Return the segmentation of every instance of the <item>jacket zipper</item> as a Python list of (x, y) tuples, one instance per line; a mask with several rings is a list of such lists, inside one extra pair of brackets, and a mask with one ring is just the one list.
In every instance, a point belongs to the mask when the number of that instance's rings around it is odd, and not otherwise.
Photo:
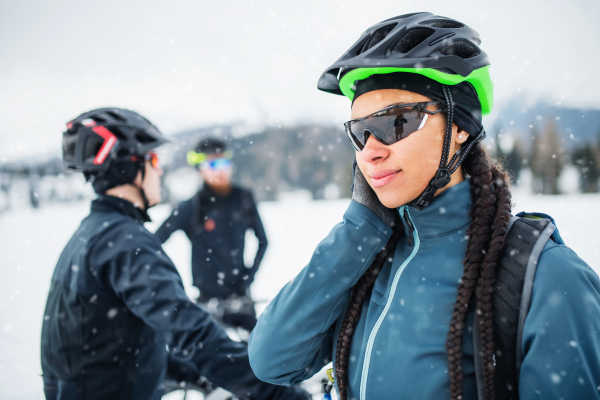
[(409, 228), (409, 236), (408, 234), (409, 240), (409, 246), (413, 247), (414, 243), (414, 240), (413, 233), (415, 230), (414, 225), (412, 222), (408, 213), (408, 209), (404, 208), (404, 219), (406, 222)]
[(414, 225), (407, 208), (407, 206), (403, 206), (397, 211), (404, 216), (405, 221), (409, 227), (409, 243), (413, 249), (410, 255), (402, 264), (394, 276), (389, 296), (383, 311), (377, 320), (369, 336), (367, 344), (361, 377), (359, 400), (366, 400), (366, 390), (369, 366), (372, 353), (373, 345), (379, 329), (382, 324), (393, 301), (398, 282), (402, 273), (410, 261), (414, 258), (420, 247), (420, 240), (418, 235), (418, 231)]

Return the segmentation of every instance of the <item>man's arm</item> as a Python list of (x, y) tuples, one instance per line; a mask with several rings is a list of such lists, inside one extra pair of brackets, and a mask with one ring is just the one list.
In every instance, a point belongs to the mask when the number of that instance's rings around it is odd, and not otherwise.
[(268, 246), (268, 242), (264, 228), (254, 200), (251, 192), (248, 191), (245, 201), (247, 202), (246, 206), (249, 214), (251, 227), (259, 243), (252, 267), (247, 272), (249, 277), (248, 282), (251, 283), (254, 279), (254, 277), (261, 263)]
[(253, 393), (252, 398), (269, 399), (306, 399), (305, 393), (293, 388), (284, 388), (266, 384), (257, 379), (250, 368), (246, 345), (231, 340), (224, 331), (213, 319), (207, 311), (190, 301), (184, 291), (181, 279), (175, 267), (162, 249), (156, 238), (142, 227), (132, 223), (115, 229), (104, 236), (94, 248), (90, 259), (94, 261), (95, 275), (101, 284), (112, 289), (133, 313), (164, 338), (169, 347), (171, 356), (179, 359), (182, 363), (194, 365), (199, 373), (214, 384), (238, 394)]
[(193, 199), (178, 204), (173, 210), (171, 214), (158, 229), (155, 234), (161, 244), (167, 241), (170, 236), (176, 231), (180, 229), (185, 229), (191, 221), (192, 214), (192, 207)]

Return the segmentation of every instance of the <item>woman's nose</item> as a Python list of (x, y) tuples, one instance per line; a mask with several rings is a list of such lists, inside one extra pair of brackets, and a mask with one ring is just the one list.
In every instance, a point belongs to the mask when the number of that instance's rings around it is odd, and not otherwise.
[(369, 135), (364, 147), (360, 154), (364, 161), (367, 162), (372, 163), (384, 160), (389, 156), (389, 150), (387, 146), (377, 140), (373, 135)]

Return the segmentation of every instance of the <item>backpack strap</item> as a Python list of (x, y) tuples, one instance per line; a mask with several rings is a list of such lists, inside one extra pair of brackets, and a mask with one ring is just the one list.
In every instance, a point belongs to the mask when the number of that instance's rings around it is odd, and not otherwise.
[(534, 280), (539, 258), (547, 241), (551, 238), (556, 229), (555, 225), (550, 220), (544, 220), (547, 221), (545, 228), (541, 232), (538, 239), (533, 248), (529, 258), (525, 275), (519, 317), (518, 331), (517, 334), (516, 363), (517, 377), (519, 376), (523, 358), (522, 347), (523, 331), (525, 323), (525, 320), (529, 311)]
[(481, 347), (481, 335), (478, 328), (479, 323), (479, 319), (476, 312), (475, 315), (472, 329), (473, 331), (474, 364), (476, 381), (477, 387), (477, 400), (485, 400), (485, 385), (483, 363)]
[[(496, 371), (494, 381), (496, 399), (518, 400), (518, 379), (523, 358), (522, 349), (522, 341), (523, 329), (531, 301), (531, 294), (538, 260), (545, 245), (556, 229), (550, 219), (520, 214), (520, 216), (511, 216), (503, 250), (498, 267), (493, 296), (493, 316)], [(485, 400), (485, 387), (480, 334), (478, 328), (478, 315), (474, 316), (473, 333), (474, 358), (478, 399)]]
[[(480, 332), (477, 328), (479, 324), (479, 319), (477, 313), (475, 315), (473, 325), (473, 336), (474, 358), (475, 375), (476, 377), (478, 400), (485, 400), (485, 385), (483, 363), (481, 347), (481, 336)], [(507, 228), (507, 237), (505, 241), (505, 249), (512, 231), (511, 229), (515, 222), (520, 219), (520, 217), (511, 215)], [(496, 314), (494, 309), (494, 318), (496, 318)], [(498, 285), (498, 277), (495, 284)]]

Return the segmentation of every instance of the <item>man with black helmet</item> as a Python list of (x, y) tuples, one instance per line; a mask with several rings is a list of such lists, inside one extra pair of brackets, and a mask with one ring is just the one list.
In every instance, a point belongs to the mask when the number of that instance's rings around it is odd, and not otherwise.
[(64, 162), (66, 167), (83, 172), (98, 194), (98, 198), (92, 202), (90, 214), (82, 222), (61, 255), (52, 278), (42, 326), (41, 357), (46, 399), (159, 399), (162, 395), (162, 385), (169, 359), (185, 365), (213, 383), (235, 393), (242, 398), (261, 399), (306, 399), (307, 395), (299, 389), (273, 386), (259, 381), (250, 370), (246, 345), (231, 340), (206, 311), (187, 298), (179, 274), (155, 237), (142, 226), (148, 220), (147, 209), (160, 202), (160, 178), (162, 174), (154, 148), (169, 141), (145, 118), (132, 111), (115, 108), (104, 108), (85, 113), (68, 123), (64, 138)]
[[(192, 261), (193, 283), (200, 291), (199, 303), (204, 304), (226, 324), (251, 331), (257, 322), (253, 303), (248, 290), (258, 269), (268, 244), (266, 235), (251, 192), (247, 189), (232, 184), (232, 153), (227, 150), (226, 142), (216, 138), (203, 138), (194, 150), (187, 154), (188, 164), (198, 168), (205, 185), (193, 197), (175, 207), (171, 215), (156, 232), (156, 236), (163, 243), (178, 229), (184, 230), (192, 244)], [(259, 242), (258, 249), (252, 265), (246, 268), (244, 261), (245, 234), (248, 229), (252, 229)]]

